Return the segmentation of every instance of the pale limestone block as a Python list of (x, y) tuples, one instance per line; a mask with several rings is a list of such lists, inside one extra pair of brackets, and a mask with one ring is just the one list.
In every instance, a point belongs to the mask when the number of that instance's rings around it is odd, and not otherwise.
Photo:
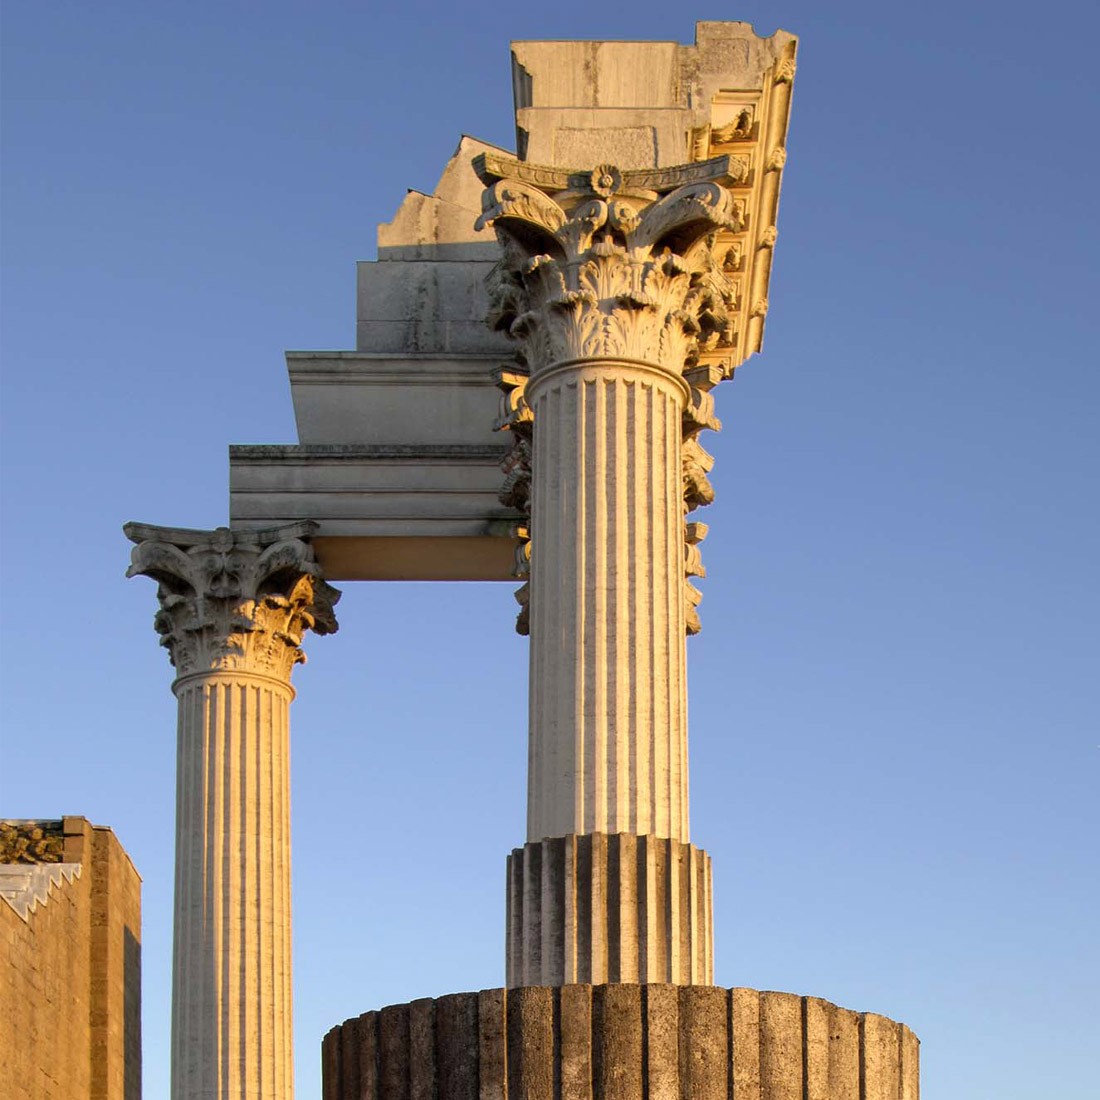
[(478, 355), (444, 355), (425, 357), (380, 353), (336, 352), (324, 353), (293, 352), (286, 355), (299, 440), (302, 445), (462, 445), (503, 446), (501, 436), (492, 429), (501, 399), (494, 377), (500, 358)]
[(664, 108), (678, 105), (679, 44), (671, 42), (582, 41), (518, 41), (511, 44), (516, 109), (576, 106), (607, 108)]
[(581, 1100), (592, 1100), (593, 1065), (591, 1037), (592, 1031), (592, 986), (576, 984), (562, 987), (560, 991), (560, 1074), (562, 1095)]
[(651, 125), (616, 125), (609, 119), (599, 128), (584, 127), (582, 119), (569, 118), (571, 124), (556, 127), (553, 134), (553, 150), (549, 162), (591, 168), (603, 163), (611, 163), (624, 168), (657, 166), (660, 162), (657, 129)]
[(443, 261), (494, 260), (500, 252), (492, 230), (475, 230), (474, 223), (480, 210), (481, 185), (470, 163), (474, 157), (483, 152), (505, 152), (496, 147), (464, 135), (454, 154), (448, 162), (432, 195), (410, 190), (392, 221), (378, 226), (378, 260), (438, 260)]

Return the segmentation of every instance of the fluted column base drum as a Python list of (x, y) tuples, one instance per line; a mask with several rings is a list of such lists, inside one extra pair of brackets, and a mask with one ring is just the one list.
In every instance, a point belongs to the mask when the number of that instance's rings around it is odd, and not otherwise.
[(709, 985), (713, 980), (712, 884), (710, 856), (688, 843), (646, 835), (596, 833), (545, 839), (514, 850), (508, 860), (506, 975), (507, 986), (655, 982)]
[(907, 1027), (879, 1015), (846, 1010), (818, 998), (737, 988), (615, 984), (497, 989), (421, 1000), (369, 1012), (332, 1029), (323, 1041), (323, 1100), (406, 1100), (420, 1096), (440, 1100), (695, 1100), (919, 1100), (919, 1041)]

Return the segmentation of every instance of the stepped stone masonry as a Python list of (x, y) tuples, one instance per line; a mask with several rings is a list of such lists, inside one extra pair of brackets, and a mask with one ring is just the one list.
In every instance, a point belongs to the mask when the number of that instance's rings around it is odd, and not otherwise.
[(177, 811), (172, 1030), (172, 1095), (175, 1100), (235, 1100), (240, 1097), (287, 1097), (293, 1096), (289, 781), (289, 706), (295, 694), (289, 680), (294, 665), (306, 659), (300, 647), (306, 630), (328, 635), (337, 629), (333, 608), (340, 595), (323, 580), (308, 541), (315, 527), (304, 523), (261, 532), (197, 531), (128, 524), (124, 530), (135, 546), (128, 575), (146, 575), (157, 581), (160, 608), (154, 624), (178, 674), (172, 688), (178, 699)]
[(141, 879), (110, 828), (92, 825), (83, 817), (69, 816), (59, 819), (0, 821), (0, 1092), (6, 1100), (141, 1100)]

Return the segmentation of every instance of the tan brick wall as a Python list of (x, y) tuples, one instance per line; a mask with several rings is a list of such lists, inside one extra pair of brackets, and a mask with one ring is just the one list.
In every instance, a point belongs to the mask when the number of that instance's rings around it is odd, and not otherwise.
[(66, 817), (64, 821), (64, 863), (80, 863), (80, 875), (51, 889), (48, 900), (22, 919), (6, 902), (0, 901), (0, 1095), (15, 1100), (139, 1100), (141, 1094), (140, 1015), (140, 878), (110, 829), (93, 826), (82, 817)]

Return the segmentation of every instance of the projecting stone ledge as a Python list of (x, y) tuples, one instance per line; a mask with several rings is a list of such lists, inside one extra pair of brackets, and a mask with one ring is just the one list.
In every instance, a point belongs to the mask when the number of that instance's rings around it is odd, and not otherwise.
[(849, 1011), (817, 998), (739, 988), (650, 985), (534, 987), (465, 993), (391, 1006), (349, 1020), (327, 1033), (322, 1046), (324, 1100), (394, 1100), (425, 1096), (446, 1100), (639, 1100), (643, 1097), (700, 1100), (906, 1100), (919, 1099), (919, 1041), (907, 1027), (879, 1015)]
[(230, 523), (234, 530), (266, 529), (305, 519), (318, 525), (310, 541), (327, 578), (331, 580), (511, 580), (516, 576), (517, 528), (524, 516), (499, 501), (507, 444), (422, 444), (385, 443), (368, 445), (316, 444), (305, 446), (234, 446), (230, 448)]

